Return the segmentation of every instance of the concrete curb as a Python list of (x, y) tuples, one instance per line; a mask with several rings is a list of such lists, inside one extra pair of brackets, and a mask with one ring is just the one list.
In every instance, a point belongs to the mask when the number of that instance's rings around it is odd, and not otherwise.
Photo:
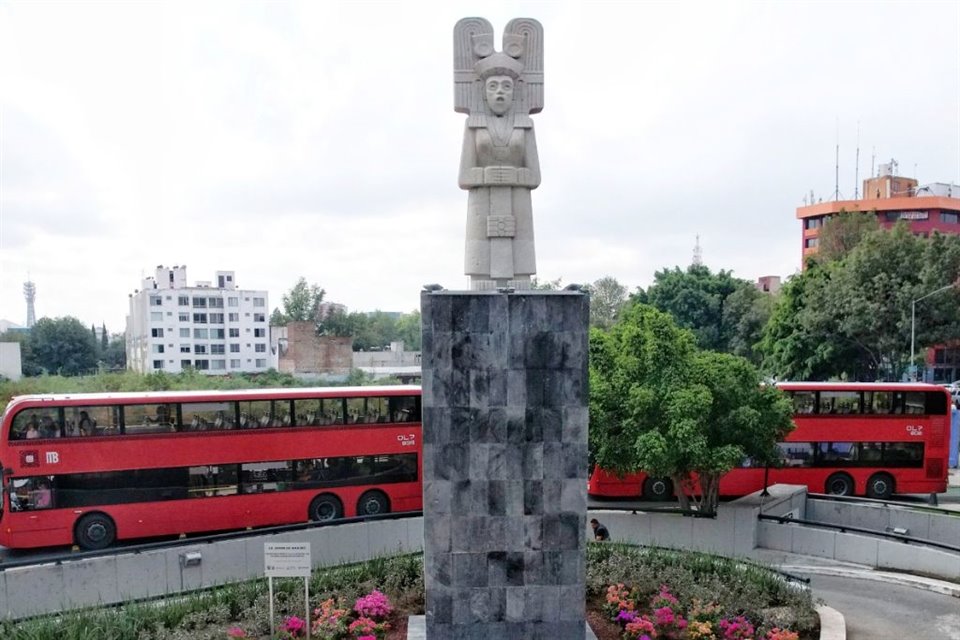
[(846, 635), (845, 620), (842, 614), (837, 610), (827, 606), (821, 605), (816, 608), (820, 618), (820, 640), (846, 640)]
[(868, 580), (911, 587), (960, 599), (960, 584), (906, 574), (878, 571), (867, 569), (854, 569), (843, 567), (832, 567), (813, 565), (778, 565), (779, 569), (789, 573), (823, 575)]

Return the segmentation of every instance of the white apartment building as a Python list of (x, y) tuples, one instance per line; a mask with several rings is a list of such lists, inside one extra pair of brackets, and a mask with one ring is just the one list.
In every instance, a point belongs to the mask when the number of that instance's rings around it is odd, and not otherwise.
[(189, 366), (206, 374), (221, 375), (230, 373), (266, 371), (270, 366), (268, 292), (237, 289), (234, 271), (216, 271), (216, 287), (211, 282), (199, 281), (187, 287), (186, 265), (169, 268), (158, 266), (154, 277), (144, 278), (142, 288), (129, 295), (130, 310), (126, 320), (126, 352), (128, 368), (143, 373), (162, 371), (177, 373)]

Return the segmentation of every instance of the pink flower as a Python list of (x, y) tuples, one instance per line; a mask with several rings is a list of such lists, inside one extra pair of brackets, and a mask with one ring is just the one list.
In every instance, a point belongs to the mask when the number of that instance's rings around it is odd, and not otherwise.
[(393, 608), (385, 594), (375, 589), (367, 595), (357, 599), (354, 606), (354, 610), (360, 615), (372, 618), (384, 618), (392, 612)]
[(227, 630), (227, 636), (230, 638), (243, 639), (247, 638), (247, 634), (242, 628), (236, 627), (232, 627)]
[(296, 616), (290, 616), (285, 619), (284, 623), (280, 626), (280, 630), (286, 632), (292, 637), (299, 637), (305, 632), (306, 626), (306, 622), (302, 619)]

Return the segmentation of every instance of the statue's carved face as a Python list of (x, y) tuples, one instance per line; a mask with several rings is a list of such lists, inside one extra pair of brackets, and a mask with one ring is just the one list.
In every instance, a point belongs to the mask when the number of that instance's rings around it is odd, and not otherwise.
[(494, 114), (501, 116), (511, 109), (513, 101), (514, 81), (510, 76), (490, 76), (485, 83), (485, 91), (487, 103)]

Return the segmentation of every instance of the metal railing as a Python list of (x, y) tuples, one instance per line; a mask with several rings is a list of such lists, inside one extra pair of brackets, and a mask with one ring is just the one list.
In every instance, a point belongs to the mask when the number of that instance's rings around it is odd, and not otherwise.
[(907, 544), (915, 544), (942, 549), (960, 554), (960, 546), (947, 544), (937, 541), (915, 537), (891, 531), (883, 531), (848, 525), (843, 525), (796, 518), (789, 516), (775, 516), (760, 513), (757, 520), (777, 522), (783, 524), (798, 524), (840, 531), (842, 533), (850, 532), (859, 533), (903, 542)]

